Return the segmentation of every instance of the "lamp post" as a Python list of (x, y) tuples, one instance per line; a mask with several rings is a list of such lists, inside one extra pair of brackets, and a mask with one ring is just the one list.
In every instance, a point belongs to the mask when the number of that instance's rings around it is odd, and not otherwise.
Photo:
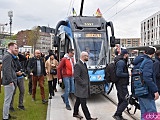
[(10, 19), (10, 23), (9, 21), (10, 27), (10, 39), (11, 37), (11, 33), (12, 23), (13, 11), (9, 11), (8, 14), (8, 15)]

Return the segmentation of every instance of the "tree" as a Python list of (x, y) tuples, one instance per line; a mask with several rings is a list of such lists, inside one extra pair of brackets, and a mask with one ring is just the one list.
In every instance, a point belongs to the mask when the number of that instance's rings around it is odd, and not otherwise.
[(30, 29), (27, 33), (27, 37), (26, 35), (27, 39), (27, 45), (33, 46), (32, 47), (33, 52), (34, 51), (36, 47), (37, 40), (38, 40), (40, 35), (38, 34), (40, 33), (39, 30), (40, 30), (39, 27), (34, 27), (31, 31)]

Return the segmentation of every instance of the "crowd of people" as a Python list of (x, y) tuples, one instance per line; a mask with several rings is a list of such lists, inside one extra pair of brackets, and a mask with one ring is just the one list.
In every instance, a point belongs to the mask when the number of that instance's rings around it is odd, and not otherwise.
[[(89, 94), (89, 92), (87, 92), (88, 95), (82, 96), (78, 94), (84, 94), (82, 93), (78, 93), (79, 90), (76, 89), (75, 85), (76, 85), (80, 84), (79, 88), (78, 89), (83, 89), (81, 85), (79, 80), (78, 79), (83, 79), (81, 80), (86, 81), (85, 85), (88, 86), (87, 88), (89, 89), (88, 82), (89, 84), (89, 78), (87, 68), (85, 65), (86, 72), (82, 73), (87, 77), (85, 78), (81, 78), (80, 73), (79, 74), (75, 74), (77, 68), (74, 68), (74, 58), (73, 60), (74, 53), (74, 49), (69, 49), (68, 51), (61, 60), (60, 63), (57, 61), (57, 57), (55, 53), (51, 50), (48, 51), (49, 54), (46, 56), (43, 55), (40, 50), (35, 50), (34, 52), (34, 56), (31, 56), (29, 52), (27, 52), (23, 54), (18, 51), (18, 47), (16, 43), (12, 42), (8, 44), (8, 49), (3, 58), (2, 63), (2, 74), (3, 72), (2, 84), (4, 87), (4, 95), (3, 116), (3, 120), (14, 119), (16, 119), (16, 117), (10, 115), (10, 111), (15, 111), (14, 106), (13, 108), (14, 102), (14, 98), (16, 91), (17, 86), (19, 90), (19, 96), (18, 107), (21, 111), (26, 109), (23, 103), (25, 90), (24, 81), (25, 77), (28, 77), (28, 94), (32, 96), (32, 101), (36, 101), (36, 90), (37, 84), (39, 85), (40, 89), (40, 93), (43, 105), (49, 101), (46, 98), (44, 88), (44, 84), (45, 76), (48, 82), (49, 98), (49, 99), (53, 99), (51, 98), (56, 94), (53, 92), (57, 92), (57, 87), (56, 89), (57, 82), (57, 78), (59, 83), (64, 83), (65, 88), (64, 93), (61, 97), (66, 106), (67, 111), (68, 110), (72, 110), (71, 109), (68, 98), (69, 94), (73, 94), (76, 93), (75, 96), (77, 96), (77, 100), (74, 109), (73, 117), (76, 117), (81, 118), (83, 117), (78, 114), (78, 108), (80, 104), (84, 107), (82, 109), (84, 113), (87, 120), (95, 120), (98, 118), (91, 118), (90, 114), (86, 105), (86, 98), (87, 98)], [(86, 52), (82, 52), (81, 57), (81, 61), (85, 62), (88, 58), (88, 53)], [(77, 82), (74, 82), (74, 77), (77, 78), (78, 83), (79, 84), (74, 84)], [(84, 58), (85, 55), (85, 60)]]
[[(92, 118), (87, 105), (87, 99), (90, 94), (90, 83), (88, 71), (86, 63), (89, 58), (89, 53), (86, 51), (82, 51), (80, 55), (80, 59), (75, 64), (74, 55), (74, 49), (69, 49), (59, 63), (57, 57), (52, 50), (47, 51), (50, 53), (45, 57), (40, 50), (34, 50), (34, 56), (31, 57), (29, 51), (24, 55), (18, 51), (18, 47), (16, 43), (8, 43), (8, 50), (5, 54), (2, 61), (2, 74), (3, 72), (2, 84), (4, 87), (4, 95), (3, 116), (3, 120), (7, 120), (15, 117), (10, 115), (8, 111), (15, 111), (13, 106), (14, 102), (14, 96), (16, 92), (17, 86), (19, 90), (19, 95), (18, 108), (25, 111), (25, 107), (23, 103), (25, 90), (24, 83), (24, 79), (27, 75), (28, 79), (28, 92), (32, 97), (32, 101), (36, 101), (36, 88), (38, 83), (40, 90), (41, 99), (43, 104), (48, 102), (45, 95), (44, 86), (45, 75), (48, 82), (49, 98), (50, 100), (54, 96), (57, 91), (56, 84), (57, 86), (57, 79), (59, 83), (64, 83), (65, 88), (64, 93), (61, 97), (64, 103), (67, 110), (72, 110), (68, 98), (70, 94), (74, 94), (76, 98), (73, 111), (73, 117), (76, 117), (80, 119), (84, 117), (79, 114), (79, 106), (81, 105), (84, 115), (87, 120), (96, 120), (99, 118)], [(134, 68), (139, 68), (143, 60), (146, 59), (143, 69), (143, 79), (149, 91), (147, 95), (137, 97), (140, 105), (141, 115), (141, 119), (144, 120), (144, 114), (148, 112), (157, 112), (155, 101), (159, 98), (160, 88), (160, 50), (156, 50), (151, 47), (146, 47), (144, 54), (136, 57), (133, 62)], [(128, 105), (128, 100), (127, 102), (126, 96), (129, 94), (127, 86), (129, 85), (129, 78), (132, 74), (128, 69), (128, 59), (129, 53), (126, 49), (122, 49), (118, 48), (115, 52), (114, 60), (116, 64), (116, 75), (118, 80), (115, 84), (117, 92), (118, 104), (117, 109), (113, 117), (114, 119), (119, 120), (126, 120), (122, 115), (123, 111), (125, 110)], [(152, 60), (155, 53), (155, 61)]]
[[(160, 50), (156, 50), (156, 48), (152, 47), (146, 47), (143, 54), (136, 57), (135, 58), (132, 62), (133, 66), (132, 70), (139, 69), (140, 69), (142, 63), (145, 59), (145, 63), (143, 64), (142, 75), (141, 77), (143, 81), (143, 84), (146, 86), (148, 93), (143, 95), (135, 96), (138, 101), (140, 106), (141, 116), (141, 120), (145, 120), (145, 115), (150, 114), (157, 113), (156, 105), (155, 102), (159, 97), (160, 83), (159, 79), (160, 73)], [(123, 111), (127, 108), (128, 104), (128, 102), (126, 98), (127, 95), (128, 97), (128, 90), (127, 86), (129, 85), (129, 76), (130, 76), (132, 80), (132, 75), (133, 76), (131, 71), (128, 71), (128, 63), (127, 65), (129, 53), (126, 49), (121, 49), (118, 47), (115, 51), (116, 72), (117, 78), (118, 76), (118, 80), (115, 84), (117, 92), (118, 104), (117, 109), (114, 115), (113, 116), (114, 119), (119, 120), (126, 120), (122, 115)], [(136, 88), (131, 88), (132, 95), (135, 95), (135, 91), (133, 90)], [(154, 55), (155, 55), (155, 59), (153, 60)], [(131, 80), (131, 83), (132, 85), (132, 81)]]

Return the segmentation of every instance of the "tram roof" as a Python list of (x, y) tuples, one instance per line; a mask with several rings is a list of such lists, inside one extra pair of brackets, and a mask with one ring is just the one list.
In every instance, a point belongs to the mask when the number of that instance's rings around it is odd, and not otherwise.
[(84, 27), (91, 27), (92, 28), (93, 27), (98, 28), (96, 27), (101, 27), (102, 25), (103, 24), (101, 23), (106, 24), (106, 20), (102, 17), (90, 16), (70, 16), (66, 19), (68, 19), (68, 22), (69, 20), (72, 26), (73, 26), (77, 25), (75, 26), (80, 27), (86, 28)]

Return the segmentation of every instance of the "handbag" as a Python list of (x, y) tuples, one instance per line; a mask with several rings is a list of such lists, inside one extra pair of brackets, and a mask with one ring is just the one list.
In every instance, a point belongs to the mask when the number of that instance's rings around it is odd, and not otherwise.
[(55, 75), (57, 75), (57, 70), (55, 69), (51, 69), (50, 72), (50, 74)]

